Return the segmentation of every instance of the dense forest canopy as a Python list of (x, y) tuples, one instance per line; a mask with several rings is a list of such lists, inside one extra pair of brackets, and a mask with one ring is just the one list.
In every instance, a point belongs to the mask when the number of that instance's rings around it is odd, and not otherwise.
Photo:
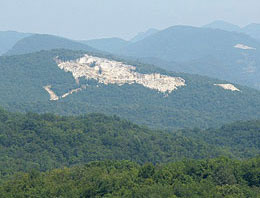
[(155, 130), (151, 130), (146, 127), (142, 127), (120, 119), (116, 116), (109, 117), (101, 114), (92, 114), (84, 116), (72, 117), (62, 117), (51, 114), (46, 114), (40, 115), (32, 113), (24, 114), (14, 114), (1, 110), (0, 115), (0, 176), (6, 177), (16, 171), (27, 171), (33, 168), (44, 171), (59, 167), (81, 164), (97, 160), (131, 160), (140, 163), (150, 162), (155, 163), (174, 161), (186, 158), (198, 159), (218, 156), (225, 153), (219, 149), (200, 141), (196, 142), (189, 138), (173, 133)]
[(52, 114), (41, 114), (29, 113), (25, 114), (11, 113), (1, 109), (0, 112), (0, 175), (2, 179), (7, 178), (14, 173), (18, 171), (28, 171), (32, 169), (44, 171), (66, 166), (72, 166), (86, 163), (98, 160), (129, 160), (142, 164), (149, 162), (156, 164), (159, 163), (164, 163), (186, 159), (204, 159), (214, 158), (220, 156), (225, 156), (238, 159), (246, 159), (252, 157), (258, 156), (260, 152), (259, 141), (259, 129), (260, 121), (240, 122), (224, 126), (218, 129), (199, 130), (199, 129), (190, 130), (168, 131), (152, 130), (146, 127), (139, 126), (116, 116), (106, 116), (102, 114), (92, 114), (81, 116), (59, 116)]
[(78, 166), (70, 168), (57, 169), (43, 173), (33, 170), (28, 173), (21, 173), (6, 181), (0, 187), (0, 197), (6, 197), (10, 198), (21, 197), (62, 197), (66, 198), (95, 197), (109, 197), (113, 198), (130, 197), (142, 198), (146, 197), (167, 198), (175, 198), (179, 197), (188, 198), (207, 198), (211, 197), (218, 198), (255, 198), (260, 196), (260, 192), (259, 188), (260, 184), (260, 159), (258, 158), (247, 161), (241, 161), (231, 160), (227, 158), (216, 158), (218, 159), (194, 161), (188, 160), (160, 165), (155, 166), (151, 163), (147, 163), (142, 166), (132, 162), (126, 161), (116, 161), (94, 162), (82, 166)]

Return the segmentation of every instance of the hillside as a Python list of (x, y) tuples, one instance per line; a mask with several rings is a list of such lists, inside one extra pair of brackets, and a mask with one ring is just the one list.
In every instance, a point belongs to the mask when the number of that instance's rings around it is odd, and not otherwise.
[(236, 33), (215, 29), (199, 28), (188, 26), (173, 26), (161, 31), (138, 42), (132, 44), (128, 46), (121, 52), (125, 55), (136, 57), (153, 57), (160, 58), (167, 61), (172, 61), (183, 62), (201, 58), (211, 55), (217, 57), (223, 56), (225, 52), (226, 53), (234, 55), (241, 53), (242, 52), (234, 47), (238, 44), (241, 44), (258, 49), (260, 44), (250, 37), (246, 35), (242, 34)]
[(40, 115), (31, 113), (23, 115), (21, 114), (12, 114), (0, 109), (0, 178), (5, 177), (17, 171), (28, 171), (34, 168), (38, 170), (44, 171), (59, 167), (77, 165), (98, 160), (131, 160), (140, 163), (150, 162), (159, 163), (180, 160), (186, 158), (198, 159), (214, 157), (225, 153), (221, 150), (203, 143), (199, 141), (195, 142), (192, 139), (182, 136), (157, 130), (153, 130), (130, 123), (115, 116), (110, 117), (100, 114), (92, 114), (84, 116), (72, 117), (62, 117), (51, 114), (46, 114)]
[(34, 112), (42, 113), (51, 112), (64, 115), (75, 115), (94, 112), (116, 115), (142, 125), (158, 128), (208, 127), (217, 126), (234, 121), (241, 120), (260, 119), (260, 95), (258, 91), (235, 84), (231, 86), (229, 82), (190, 74), (167, 72), (152, 66), (129, 61), (125, 64), (117, 61), (125, 61), (109, 56), (102, 58), (103, 55), (84, 52), (76, 52), (65, 50), (55, 50), (53, 51), (45, 51), (24, 55), (0, 57), (0, 91), (0, 104), (11, 111)]
[(138, 33), (138, 34), (128, 41), (118, 38), (111, 38), (95, 39), (91, 40), (79, 41), (80, 42), (87, 45), (92, 47), (101, 51), (112, 53), (116, 53), (122, 49), (133, 43), (140, 41), (160, 31), (152, 28), (148, 30), (147, 31)]
[(142, 166), (126, 161), (119, 162), (115, 161), (97, 162), (71, 168), (58, 169), (43, 173), (32, 171), (29, 173), (22, 173), (0, 185), (0, 194), (4, 197), (42, 197), (61, 197), (68, 198), (91, 197), (132, 197), (141, 198), (145, 197), (168, 198), (175, 198), (179, 197), (188, 198), (207, 198), (211, 197), (222, 198), (255, 198), (260, 196), (259, 183), (259, 168), (260, 162), (259, 158), (248, 161), (237, 161), (224, 158), (199, 161), (186, 161), (155, 166), (151, 164), (146, 164)]
[(80, 41), (82, 43), (99, 50), (102, 51), (110, 52), (112, 53), (117, 51), (121, 49), (122, 48), (126, 47), (130, 42), (124, 40), (119, 38), (106, 38), (102, 39), (96, 39), (92, 40)]
[(31, 35), (32, 34), (26, 33), (17, 32), (13, 31), (0, 31), (0, 55), (1, 55), (5, 53), (13, 47), (16, 43), (17, 42), (22, 39)]
[(260, 43), (254, 39), (245, 34), (220, 30), (219, 29), (199, 28), (184, 26), (174, 26), (161, 31), (138, 42), (129, 45), (119, 51), (117, 53), (125, 56), (137, 58), (144, 63), (151, 63), (155, 58), (158, 66), (160, 66), (171, 71), (198, 74), (229, 81), (236, 83), (241, 84), (255, 88), (260, 89)]
[(255, 156), (259, 155), (260, 145), (260, 121), (254, 120), (252, 121), (242, 121), (230, 124), (225, 125), (218, 129), (213, 129), (201, 130), (197, 129), (191, 130), (184, 130), (179, 134), (191, 138), (191, 137), (198, 141), (203, 141), (211, 145), (219, 146), (227, 151), (232, 153), (239, 158), (246, 158)]
[(231, 23), (219, 20), (218, 20), (203, 26), (205, 28), (219, 29), (227, 31), (233, 31), (238, 32), (242, 29), (240, 27)]
[(225, 125), (217, 129), (209, 129), (205, 130), (191, 129), (172, 131), (152, 130), (146, 127), (139, 126), (116, 116), (106, 116), (102, 114), (91, 114), (82, 116), (72, 117), (57, 116), (53, 114), (42, 114), (42, 115), (31, 113), (24, 114), (10, 113), (0, 108), (0, 180), (8, 177), (18, 171), (29, 171), (33, 169), (43, 171), (61, 167), (79, 165), (93, 161), (108, 160), (130, 160), (142, 164), (149, 162), (158, 164), (186, 159), (207, 159), (219, 156), (226, 156), (238, 159), (246, 159), (260, 155), (259, 137), (260, 133), (259, 129), (260, 121), (239, 122), (231, 124)]
[(232, 31), (243, 33), (244, 33), (260, 41), (260, 24), (254, 23), (252, 23), (246, 26), (242, 27), (240, 27), (236, 25), (223, 21), (215, 21), (211, 23), (204, 26), (202, 27), (206, 28), (221, 29), (221, 30)]
[(260, 40), (260, 24), (252, 23), (254, 24), (250, 24), (246, 26), (242, 29), (242, 33), (243, 32), (249, 35), (254, 38), (256, 38), (259, 42)]
[(75, 41), (60, 37), (51, 35), (41, 34), (35, 34), (18, 41), (5, 55), (12, 55), (25, 54), (39, 51), (43, 50), (60, 49), (83, 50), (94, 51), (96, 51), (94, 49), (84, 44)]
[(145, 39), (145, 38), (157, 33), (158, 31), (159, 33), (159, 30), (152, 28), (148, 29), (147, 31), (138, 33), (138, 34), (131, 39), (130, 38), (130, 42), (134, 43), (142, 40)]

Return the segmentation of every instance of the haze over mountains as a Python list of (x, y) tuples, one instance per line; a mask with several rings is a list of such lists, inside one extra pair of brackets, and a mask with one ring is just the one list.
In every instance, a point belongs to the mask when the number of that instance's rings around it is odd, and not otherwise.
[(40, 51), (42, 50), (61, 49), (82, 50), (95, 51), (94, 49), (88, 46), (72, 40), (56, 36), (51, 35), (39, 34), (33, 34), (33, 35), (26, 37), (25, 38), (18, 41), (5, 55), (14, 55), (23, 54)]
[(260, 40), (260, 24), (253, 23), (248, 25), (244, 27), (242, 27), (235, 25), (234, 24), (223, 21), (215, 21), (211, 23), (204, 26), (202, 26), (206, 28), (219, 29), (228, 31), (239, 32), (247, 34), (253, 38)]
[(32, 35), (28, 33), (23, 33), (12, 31), (3, 31), (1, 32), (0, 33), (0, 55), (4, 54), (5, 53), (13, 47), (16, 43), (17, 42), (22, 39), (26, 37)]
[[(30, 111), (42, 113), (47, 112), (53, 112), (65, 115), (74, 115), (93, 112), (97, 112), (109, 114), (115, 114), (140, 124), (144, 124), (153, 127), (160, 128), (199, 127), (204, 127), (215, 126), (232, 121), (248, 119), (255, 119), (260, 118), (260, 92), (239, 85), (233, 84), (235, 89), (229, 86), (229, 82), (196, 75), (169, 72), (152, 66), (124, 60), (109, 56), (85, 51), (53, 50), (55, 51), (43, 51), (30, 54), (0, 57), (0, 78), (1, 90), (0, 103), (6, 108), (13, 111)], [(180, 79), (181, 84), (175, 88), (170, 81), (163, 81), (164, 78), (172, 79)], [(94, 56), (86, 60), (76, 59), (84, 56), (86, 54)], [(131, 67), (121, 66), (121, 60)], [(100, 65), (97, 61), (100, 57), (104, 61)], [(66, 68), (62, 64), (63, 62), (67, 64)], [(146, 82), (145, 78), (152, 78)], [(106, 67), (102, 67), (103, 63)]]
[[(251, 24), (243, 28), (223, 21), (216, 21), (201, 28), (186, 26), (175, 26), (149, 34), (141, 40), (134, 42), (124, 42), (124, 45), (118, 46), (114, 45), (114, 49), (110, 51), (104, 48), (102, 50), (137, 59), (138, 61), (159, 66), (167, 70), (181, 72), (199, 74), (230, 81), (255, 88), (260, 89), (259, 74), (259, 50), (260, 42), (258, 38), (260, 31), (258, 24)], [(94, 42), (92, 46), (96, 47)]]
[[(10, 32), (8, 50), (5, 48), (5, 56), (1, 57), (1, 83), (2, 91), (9, 94), (1, 98), (2, 105), (11, 110), (46, 112), (51, 111), (63, 114), (74, 114), (92, 112), (99, 112), (111, 114), (118, 114), (123, 117), (139, 123), (149, 125), (153, 122), (153, 127), (161, 127), (163, 122), (167, 123), (167, 127), (184, 127), (188, 122), (182, 119), (186, 116), (190, 117), (189, 123), (191, 127), (195, 126), (206, 127), (247, 118), (252, 119), (258, 118), (258, 109), (253, 107), (258, 107), (258, 92), (238, 85), (236, 83), (260, 89), (260, 58), (259, 54), (260, 45), (258, 41), (246, 34), (235, 32), (238, 27), (224, 22), (215, 22), (202, 28), (186, 26), (173, 26), (161, 31), (153, 29), (138, 35), (129, 42), (118, 38), (99, 39), (87, 41), (76, 41), (51, 35), (15, 33)], [(99, 68), (100, 72), (95, 78), (85, 76), (75, 80), (70, 72), (60, 70), (55, 60), (56, 56), (63, 57), (67, 60), (74, 61), (85, 54), (93, 55), (98, 58), (106, 57), (110, 60), (117, 60), (130, 63), (136, 67), (136, 74), (128, 73), (127, 75), (136, 75), (165, 74), (172, 77), (179, 77), (185, 81), (185, 86), (179, 87), (170, 94), (156, 93), (160, 88), (152, 89), (146, 88), (156, 85), (147, 85), (138, 78), (134, 77), (133, 84), (131, 80), (125, 84), (110, 84), (102, 85), (100, 80), (104, 68)], [(53, 98), (66, 97), (56, 102), (57, 107), (53, 108), (54, 102), (49, 102), (49, 94), (53, 94)], [(234, 85), (234, 90), (225, 90), (217, 85), (220, 84), (225, 86)], [(217, 80), (195, 75), (176, 73), (182, 72), (212, 77), (222, 80)], [(76, 52), (65, 50), (47, 51), (54, 49), (83, 50)], [(216, 117), (222, 109), (226, 117)], [(147, 98), (153, 102), (143, 105)], [(172, 72), (162, 70), (151, 65), (155, 65)], [(233, 110), (230, 114), (226, 111), (227, 107)], [(214, 110), (210, 107), (218, 101)], [(189, 98), (185, 102), (180, 98)], [(243, 113), (235, 112), (242, 109)], [(28, 73), (30, 73), (30, 80), (28, 81)], [(147, 92), (145, 97), (141, 92)], [(152, 117), (142, 117), (148, 114)], [(228, 106), (233, 102), (235, 106)], [(135, 117), (136, 111), (140, 115)], [(205, 105), (193, 105), (196, 103)], [(96, 78), (100, 82), (95, 82)], [(139, 85), (134, 84), (139, 81)], [(195, 115), (199, 115), (197, 120)], [(100, 98), (97, 102), (96, 97)]]
[(90, 46), (96, 49), (103, 51), (105, 51), (113, 53), (119, 51), (117, 50), (126, 47), (131, 42), (118, 38), (105, 38), (103, 39), (96, 39), (92, 40), (80, 41), (82, 43)]
[(260, 45), (258, 41), (245, 34), (220, 30), (218, 29), (200, 28), (185, 26), (174, 26), (161, 31), (138, 42), (129, 45), (124, 48), (119, 50), (118, 53), (125, 56), (137, 57), (139, 61), (152, 64), (155, 59), (157, 65), (168, 70), (180, 72), (185, 72), (204, 75), (250, 86), (256, 88), (260, 89), (259, 78), (259, 53)]
[(251, 159), (260, 155), (260, 45), (257, 25), (253, 24), (243, 28), (222, 21), (218, 21), (202, 27), (173, 26), (163, 30), (152, 29), (139, 34), (128, 41), (118, 38), (109, 38), (77, 41), (53, 35), (12, 32), (0, 32), (0, 197), (128, 197), (195, 197), (229, 197), (254, 198), (260, 196), (260, 157)]
[[(36, 34), (27, 35), (16, 43), (0, 58), (1, 78), (1, 91), (6, 94), (0, 100), (2, 105), (9, 110), (44, 112), (54, 112), (67, 115), (83, 113), (96, 112), (119, 115), (132, 121), (154, 127), (164, 127), (169, 128), (190, 126), (206, 127), (215, 126), (232, 121), (247, 119), (257, 119), (259, 115), (259, 92), (239, 85), (240, 84), (256, 88), (260, 87), (259, 53), (260, 45), (255, 39), (245, 34), (217, 29), (185, 26), (174, 26), (160, 31), (152, 30), (147, 33), (141, 34), (144, 38), (136, 42), (126, 41), (117, 38), (85, 41), (75, 41), (57, 36)], [(170, 78), (180, 78), (184, 86), (174, 87), (173, 91), (162, 93), (158, 90), (172, 90), (171, 86), (162, 83), (163, 74)], [(62, 61), (69, 60), (72, 66), (62, 70), (57, 61), (57, 56)], [(87, 66), (79, 66), (85, 62), (75, 60), (86, 55), (93, 56)], [(129, 71), (120, 66), (120, 61), (137, 69)], [(107, 70), (102, 64), (114, 64), (116, 70)], [(106, 58), (101, 65), (96, 65), (100, 58)], [(150, 84), (145, 78), (152, 78), (154, 83)], [(215, 78), (204, 77), (190, 74), (198, 74)], [(124, 72), (116, 77), (115, 74), (119, 72)], [(169, 73), (165, 70), (175, 71)], [(158, 66), (167, 70), (159, 69)], [(55, 49), (59, 50), (49, 51)]]

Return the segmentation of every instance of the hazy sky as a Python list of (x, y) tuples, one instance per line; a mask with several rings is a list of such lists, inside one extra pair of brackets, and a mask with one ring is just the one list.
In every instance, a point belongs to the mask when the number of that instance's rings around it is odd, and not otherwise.
[(26, 32), (55, 34), (75, 39), (86, 39), (106, 37), (121, 37), (127, 39), (133, 36), (137, 33), (152, 28), (162, 29), (174, 25), (184, 24), (198, 26), (217, 20), (225, 20), (240, 25), (245, 25), (251, 23), (260, 23), (260, 0), (0, 0), (0, 30), (14, 30)]

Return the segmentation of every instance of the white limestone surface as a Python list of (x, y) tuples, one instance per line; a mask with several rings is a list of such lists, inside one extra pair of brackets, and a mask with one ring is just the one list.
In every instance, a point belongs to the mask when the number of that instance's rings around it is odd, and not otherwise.
[(116, 84), (120, 86), (127, 84), (139, 84), (147, 88), (159, 91), (159, 92), (168, 94), (177, 89), (178, 87), (185, 86), (185, 80), (179, 77), (173, 77), (157, 73), (149, 74), (142, 74), (135, 71), (137, 69), (133, 66), (127, 65), (121, 62), (110, 60), (109, 59), (90, 56), (86, 54), (85, 56), (74, 61), (69, 61), (65, 62), (61, 61), (57, 58), (56, 59), (59, 68), (67, 72), (71, 72), (77, 83), (79, 78), (84, 77), (87, 79), (93, 79), (97, 81), (106, 85), (111, 84)]
[(76, 93), (82, 90), (84, 88), (76, 88), (78, 89), (73, 89), (70, 91), (62, 95), (61, 98), (65, 98), (70, 95), (74, 93)]
[(221, 87), (226, 90), (237, 91), (241, 91), (233, 85), (231, 84), (215, 84), (213, 85)]
[(233, 47), (236, 48), (246, 50), (255, 50), (257, 49), (243, 44), (238, 44)]
[(47, 85), (47, 86), (42, 87), (48, 92), (50, 96), (50, 100), (54, 101), (59, 100), (59, 98), (56, 94), (51, 88), (52, 86), (51, 85)]
[(48, 92), (50, 96), (50, 100), (52, 101), (56, 101), (62, 99), (60, 98), (65, 98), (70, 95), (74, 93), (76, 93), (84, 89), (86, 89), (86, 87), (73, 89), (69, 91), (61, 96), (57, 96), (55, 92), (51, 89), (52, 86), (51, 85), (47, 85), (47, 86), (42, 87)]

